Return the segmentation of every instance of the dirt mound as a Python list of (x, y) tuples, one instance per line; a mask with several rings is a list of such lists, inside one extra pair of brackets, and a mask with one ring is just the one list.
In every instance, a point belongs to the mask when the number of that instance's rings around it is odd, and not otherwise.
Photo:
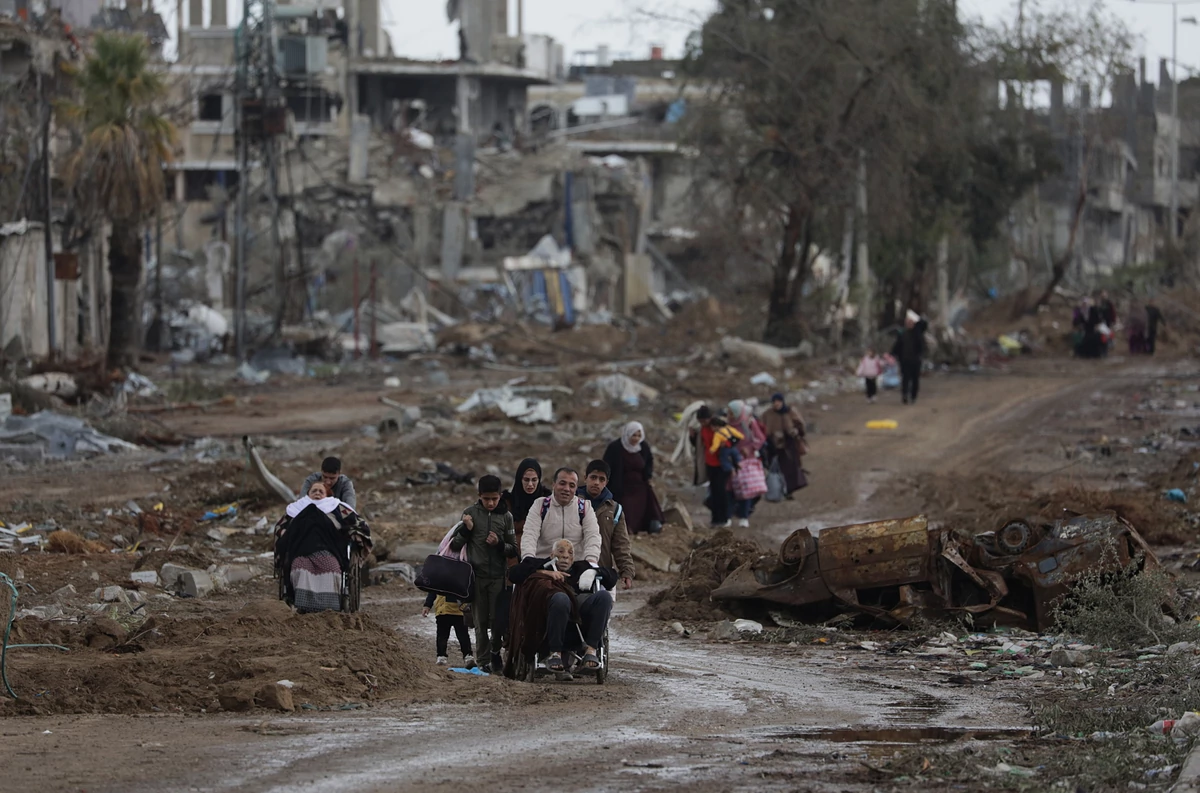
[(279, 601), (261, 601), (224, 615), (186, 618), (157, 615), (123, 625), (104, 618), (72, 623), (25, 619), (15, 622), (12, 643), (62, 643), (70, 652), (47, 649), (20, 649), (9, 656), (8, 676), (21, 701), (0, 700), (0, 715), (78, 713), (135, 713), (153, 711), (200, 712), (220, 709), (220, 697), (235, 700), (264, 686), (282, 680), (292, 680), (295, 705), (317, 708), (417, 696), (445, 683), (447, 674), (435, 671), (402, 646), (396, 634), (362, 614), (352, 615), (331, 612), (297, 615)]
[(727, 614), (711, 600), (711, 593), (737, 568), (763, 555), (763, 549), (755, 543), (738, 537), (728, 530), (722, 530), (692, 551), (684, 563), (674, 584), (653, 596), (649, 602), (651, 610), (659, 619), (686, 620), (711, 620), (724, 618)]

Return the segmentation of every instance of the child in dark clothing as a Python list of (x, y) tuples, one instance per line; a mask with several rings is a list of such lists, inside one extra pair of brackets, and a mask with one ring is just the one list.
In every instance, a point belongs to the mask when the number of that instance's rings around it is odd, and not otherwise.
[(500, 601), (504, 594), (505, 578), (509, 558), (515, 558), (518, 552), (515, 542), (514, 522), (501, 498), (501, 483), (498, 477), (486, 474), (478, 482), (479, 500), (463, 512), (462, 521), (450, 543), (450, 548), (456, 552), (465, 547), (475, 574), (475, 596), (472, 607), (476, 631), (476, 647), (483, 665), (496, 672), (501, 669), (501, 637), (496, 631), (495, 621)]
[(467, 628), (462, 605), (456, 598), (428, 593), (422, 612), (422, 617), (428, 617), (431, 607), (434, 611), (437, 631), (436, 646), (438, 666), (448, 666), (448, 642), (451, 629), (455, 632), (463, 657), (463, 666), (469, 669), (475, 667), (469, 632)]

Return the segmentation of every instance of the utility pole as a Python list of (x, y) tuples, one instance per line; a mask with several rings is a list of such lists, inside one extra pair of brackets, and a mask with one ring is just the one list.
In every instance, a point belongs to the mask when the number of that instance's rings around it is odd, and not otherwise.
[(857, 232), (859, 236), (857, 258), (860, 290), (859, 305), (859, 326), (861, 338), (864, 344), (869, 344), (873, 322), (872, 311), (873, 300), (871, 271), (869, 266), (867, 183), (866, 156), (865, 150), (860, 150), (857, 183)]
[(235, 328), (238, 359), (244, 360), (247, 346), (246, 297), (248, 274), (248, 238), (250, 233), (248, 211), (252, 154), (260, 154), (266, 169), (266, 190), (271, 213), (271, 239), (278, 261), (273, 268), (277, 304), (274, 316), (274, 331), (277, 336), (287, 307), (285, 262), (280, 243), (278, 190), (278, 137), (283, 110), (276, 61), (276, 42), (273, 28), (274, 0), (244, 0), (243, 20), (238, 29), (236, 41), (237, 71), (235, 86), (235, 117), (237, 121), (236, 137), (238, 145), (238, 186), (235, 229), (237, 258)]
[(47, 285), (48, 331), (49, 358), (54, 359), (57, 355), (58, 350), (57, 331), (56, 280), (55, 264), (53, 254), (52, 203), (52, 191), (50, 161), (50, 132), (52, 115), (47, 90), (46, 79), (38, 72), (38, 80), (40, 97), (44, 116), (42, 128), (42, 160), (44, 243), (45, 270)]
[(1178, 3), (1172, 3), (1172, 97), (1171, 150), (1171, 190), (1169, 206), (1169, 239), (1174, 247), (1178, 240), (1179, 204), (1178, 188), (1179, 174), (1179, 125), (1178, 102), (1178, 64), (1177, 51), (1178, 29)]

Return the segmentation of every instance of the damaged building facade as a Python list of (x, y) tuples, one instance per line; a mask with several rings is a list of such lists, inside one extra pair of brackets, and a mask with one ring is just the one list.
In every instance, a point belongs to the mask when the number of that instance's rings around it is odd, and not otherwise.
[[(469, 305), (488, 316), (533, 314), (548, 322), (571, 322), (591, 311), (603, 317), (653, 303), (668, 284), (649, 233), (681, 188), (665, 188), (666, 162), (680, 159), (670, 128), (647, 140), (587, 130), (539, 126), (533, 98), (567, 82), (562, 46), (548, 37), (510, 28), (510, 9), (504, 0), (450, 2), (448, 23), (460, 26), (460, 52), (457, 61), (418, 61), (393, 52), (385, 34), (363, 35), (378, 28), (378, 0), (329, 9), (293, 3), (275, 7), (281, 92), (286, 108), (286, 130), (280, 136), (279, 212), (260, 200), (250, 202), (247, 262), (250, 294), (260, 293), (281, 257), (293, 309), (287, 313), (294, 324), (315, 311), (345, 321), (345, 310), (372, 288), (384, 319), (416, 319), (398, 307), (417, 286), (424, 305), (458, 316)], [(223, 310), (233, 304), (234, 206), (239, 179), (246, 178), (251, 196), (261, 196), (266, 176), (262, 162), (239, 176), (237, 158), (235, 33), (222, 13), (205, 19), (203, 4), (194, 0), (180, 37), (180, 61), (170, 66), (182, 98), (190, 97), (194, 119), (181, 131), (182, 156), (173, 164), (175, 215), (165, 267), (193, 275), (172, 279), (175, 300), (198, 301)]]

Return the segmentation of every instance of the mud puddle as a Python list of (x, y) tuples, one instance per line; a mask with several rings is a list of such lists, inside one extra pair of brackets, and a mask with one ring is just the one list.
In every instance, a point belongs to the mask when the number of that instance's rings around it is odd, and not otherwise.
[(763, 737), (778, 740), (820, 741), (835, 743), (880, 743), (892, 745), (909, 745), (925, 743), (950, 743), (962, 740), (974, 740), (985, 741), (1018, 739), (1032, 734), (1030, 729), (1013, 727), (987, 727), (983, 728), (940, 726), (906, 727), (882, 727), (869, 726), (863, 727), (829, 728), (797, 728), (792, 730), (766, 733)]

